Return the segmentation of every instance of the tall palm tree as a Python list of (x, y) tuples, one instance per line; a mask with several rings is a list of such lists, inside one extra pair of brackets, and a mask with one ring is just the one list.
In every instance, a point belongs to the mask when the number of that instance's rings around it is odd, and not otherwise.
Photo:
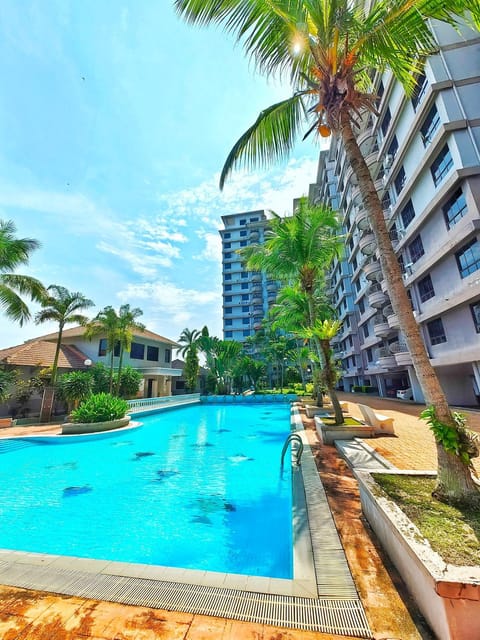
[(184, 374), (186, 382), (187, 389), (194, 392), (196, 388), (200, 364), (198, 356), (198, 351), (200, 348), (200, 340), (202, 336), (201, 332), (196, 329), (192, 330), (185, 328), (182, 332), (178, 340), (179, 344), (183, 346), (177, 349), (177, 351), (185, 360)]
[(51, 385), (54, 386), (56, 381), (57, 376), (58, 362), (64, 328), (66, 324), (85, 324), (89, 318), (78, 312), (94, 305), (93, 301), (87, 298), (81, 292), (71, 292), (63, 286), (57, 285), (51, 285), (47, 289), (48, 293), (41, 301), (42, 308), (35, 316), (35, 323), (40, 324), (49, 321), (55, 321), (58, 325), (58, 334), (51, 376)]
[(35, 278), (14, 273), (17, 267), (28, 263), (30, 253), (39, 248), (40, 244), (37, 240), (26, 238), (16, 238), (16, 227), (13, 221), (0, 220), (0, 306), (8, 318), (22, 325), (31, 318), (31, 314), (26, 304), (20, 296), (26, 295), (36, 302), (40, 302), (46, 292), (44, 286)]
[(113, 389), (114, 358), (116, 346), (119, 342), (120, 337), (119, 332), (119, 318), (115, 310), (112, 306), (107, 306), (96, 315), (86, 326), (85, 337), (90, 340), (96, 336), (104, 334), (106, 337), (106, 353), (110, 355), (109, 378), (109, 392), (112, 393)]
[(182, 345), (177, 351), (184, 358), (193, 347), (198, 351), (199, 345), (199, 340), (202, 335), (200, 331), (196, 329), (192, 330), (185, 328), (182, 332), (177, 342)]
[(131, 309), (129, 304), (125, 304), (120, 307), (118, 317), (118, 340), (120, 348), (118, 365), (116, 389), (116, 394), (119, 395), (120, 391), (122, 366), (123, 362), (123, 358), (125, 351), (130, 351), (134, 331), (144, 331), (146, 326), (136, 320), (137, 318), (143, 315), (143, 311), (138, 308)]
[(218, 23), (237, 36), (259, 69), (266, 74), (288, 74), (294, 89), (293, 96), (262, 111), (255, 123), (243, 134), (231, 150), (221, 174), (220, 186), (236, 166), (264, 166), (288, 156), (304, 125), (306, 130), (304, 137), (313, 132), (323, 136), (333, 133), (341, 138), (376, 239), (382, 268), (394, 309), (411, 355), (414, 367), (427, 404), (433, 405), (437, 421), (444, 426), (434, 431), (437, 447), (438, 467), (436, 496), (447, 501), (479, 501), (480, 495), (471, 475), (471, 445), (466, 434), (455, 420), (429, 358), (403, 283), (401, 270), (388, 233), (381, 202), (368, 167), (355, 137), (354, 126), (364, 112), (376, 113), (377, 96), (373, 90), (372, 77), (388, 68), (410, 96), (414, 90), (418, 74), (422, 71), (425, 58), (436, 51), (437, 45), (429, 20), (435, 19), (454, 26), (471, 10), (476, 26), (480, 26), (480, 6), (477, 0), (468, 3), (464, 0), (380, 0), (370, 3), (359, 0), (219, 0), (176, 0), (177, 11), (189, 21), (198, 24)]

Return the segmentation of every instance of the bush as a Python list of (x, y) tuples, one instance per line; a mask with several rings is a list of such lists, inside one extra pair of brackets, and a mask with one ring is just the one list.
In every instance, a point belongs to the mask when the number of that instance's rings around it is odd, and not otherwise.
[(59, 376), (57, 383), (57, 395), (68, 403), (69, 409), (74, 408), (81, 402), (85, 401), (92, 394), (93, 379), (89, 371), (73, 371)]
[(75, 410), (71, 414), (72, 423), (93, 423), (104, 422), (119, 419), (124, 417), (128, 408), (128, 404), (125, 400), (118, 398), (107, 393), (101, 393), (92, 395)]
[(129, 366), (125, 366), (120, 373), (120, 378), (119, 395), (123, 398), (134, 398), (138, 393), (143, 376), (141, 372)]
[(353, 385), (352, 388), (352, 392), (361, 393), (373, 393), (378, 391), (379, 390), (375, 387), (370, 385)]

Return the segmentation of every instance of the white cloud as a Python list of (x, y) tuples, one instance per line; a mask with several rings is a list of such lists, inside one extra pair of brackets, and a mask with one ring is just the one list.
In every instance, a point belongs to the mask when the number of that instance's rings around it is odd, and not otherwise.
[(221, 239), (219, 234), (217, 233), (206, 232), (205, 230), (197, 230), (197, 236), (203, 240), (204, 240), (205, 244), (203, 251), (194, 257), (195, 260), (204, 260), (219, 263), (221, 262)]

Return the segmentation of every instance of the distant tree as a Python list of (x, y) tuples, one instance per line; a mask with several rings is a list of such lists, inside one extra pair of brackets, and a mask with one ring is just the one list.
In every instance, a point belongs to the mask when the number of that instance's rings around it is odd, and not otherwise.
[(92, 393), (95, 394), (104, 393), (108, 392), (109, 386), (109, 371), (107, 367), (101, 362), (97, 362), (89, 369), (89, 373), (92, 375), (93, 381), (93, 386)]
[(21, 326), (32, 317), (26, 303), (22, 300), (21, 296), (26, 295), (36, 302), (40, 302), (45, 295), (45, 289), (42, 283), (33, 277), (20, 275), (14, 272), (18, 266), (28, 264), (30, 253), (39, 248), (40, 244), (37, 240), (26, 238), (15, 238), (16, 227), (13, 221), (0, 220), (0, 307), (9, 319), (18, 322)]
[(13, 386), (16, 378), (14, 371), (10, 370), (0, 370), (0, 402), (2, 403), (7, 401), (11, 397), (14, 390)]
[(66, 324), (84, 324), (88, 321), (88, 317), (78, 312), (94, 305), (93, 301), (87, 298), (81, 292), (71, 292), (63, 286), (57, 285), (50, 285), (48, 288), (48, 294), (42, 298), (41, 303), (42, 309), (36, 314), (35, 319), (36, 324), (52, 321), (58, 323), (58, 334), (51, 376), (51, 386), (55, 385), (57, 376), (58, 360), (62, 342), (63, 331)]
[(136, 397), (140, 388), (141, 381), (143, 380), (143, 376), (141, 372), (130, 366), (125, 366), (118, 374), (118, 395), (122, 398), (128, 399)]
[(185, 378), (186, 387), (188, 391), (195, 392), (197, 384), (199, 369), (199, 360), (196, 348), (192, 346), (187, 352), (185, 360), (185, 364), (183, 374)]

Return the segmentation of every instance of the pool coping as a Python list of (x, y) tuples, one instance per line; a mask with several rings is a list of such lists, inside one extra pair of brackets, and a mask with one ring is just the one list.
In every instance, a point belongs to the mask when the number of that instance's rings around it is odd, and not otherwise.
[[(279, 620), (287, 627), (325, 631), (367, 638), (371, 637), (365, 615), (333, 519), (298, 410), (294, 405), (291, 412), (291, 431), (301, 436), (304, 448), (300, 467), (294, 464), (292, 452), (293, 534), (293, 579), (284, 579), (83, 558), (40, 553), (0, 550), (0, 583), (13, 586), (163, 608), (171, 608), (209, 615), (278, 624)], [(273, 621), (271, 611), (276, 611)]]

